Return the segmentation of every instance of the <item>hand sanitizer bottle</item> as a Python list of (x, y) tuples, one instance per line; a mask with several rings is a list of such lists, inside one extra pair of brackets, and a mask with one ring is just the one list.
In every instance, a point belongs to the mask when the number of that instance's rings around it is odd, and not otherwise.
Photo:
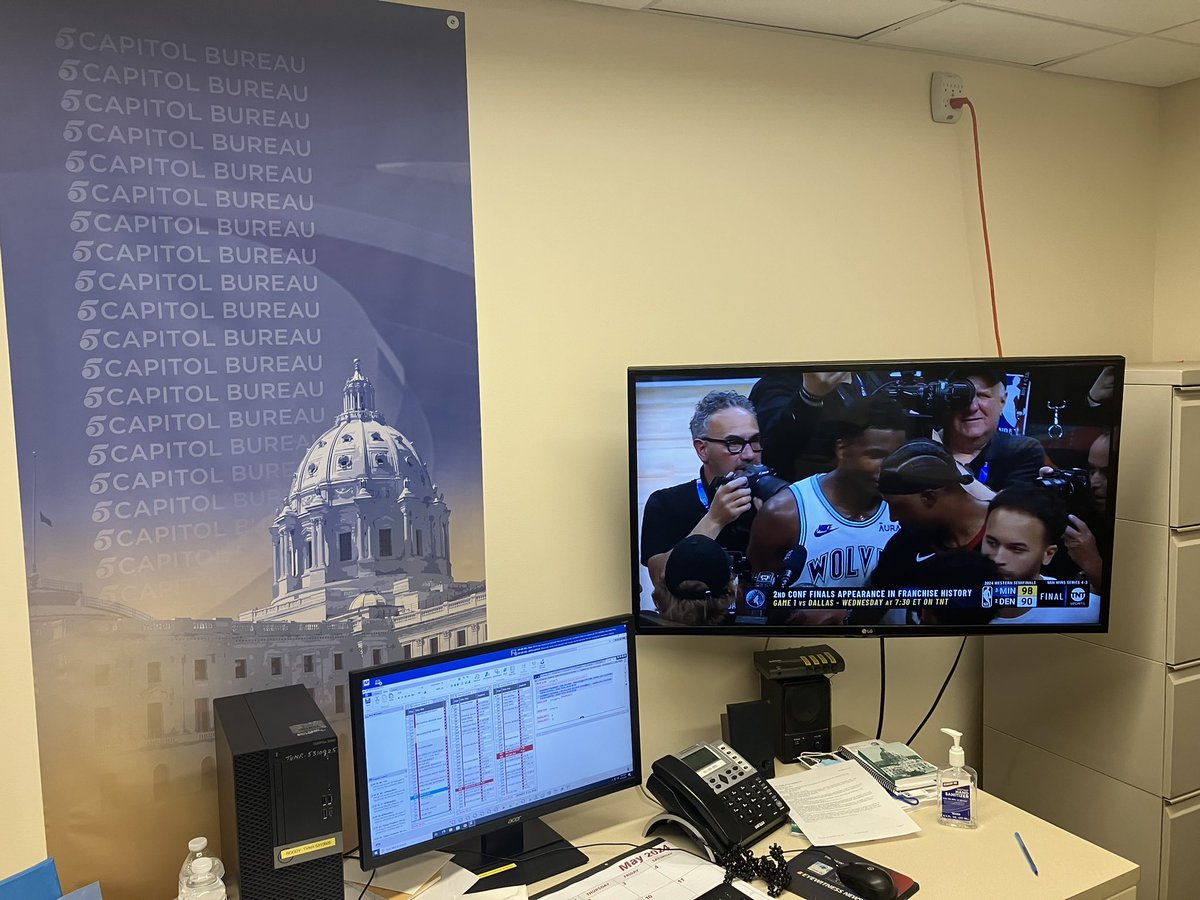
[(952, 738), (953, 744), (949, 752), (949, 767), (938, 771), (939, 822), (944, 825), (963, 828), (975, 828), (978, 824), (976, 814), (977, 790), (977, 773), (965, 764), (965, 753), (959, 742), (963, 733), (943, 727), (941, 731)]

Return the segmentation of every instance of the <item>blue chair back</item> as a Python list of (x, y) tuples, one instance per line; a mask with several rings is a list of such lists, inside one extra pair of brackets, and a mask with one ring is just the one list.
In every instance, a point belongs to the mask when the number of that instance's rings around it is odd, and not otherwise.
[(0, 881), (0, 900), (60, 900), (62, 893), (59, 878), (53, 858), (49, 858), (29, 868)]

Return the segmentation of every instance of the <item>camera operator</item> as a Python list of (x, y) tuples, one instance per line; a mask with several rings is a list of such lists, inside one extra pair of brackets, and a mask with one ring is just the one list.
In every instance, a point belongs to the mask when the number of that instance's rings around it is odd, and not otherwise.
[[(1043, 572), (1055, 559), (1060, 542), (1069, 528), (1067, 509), (1057, 490), (1038, 484), (1013, 486), (999, 492), (989, 505), (982, 548), (983, 555), (994, 562), (1002, 580), (1027, 582), (1056, 580)], [(1094, 622), (1098, 620), (1099, 596), (1093, 588), (1086, 607), (1057, 606), (1022, 609), (1018, 607), (995, 607), (992, 621), (999, 624), (1042, 625)]]
[(1108, 486), (1111, 440), (1109, 433), (1105, 432), (1095, 439), (1090, 448), (1087, 460), (1089, 476), (1089, 491), (1093, 506), (1099, 515), (1094, 518), (1090, 527), (1087, 518), (1072, 514), (1069, 518), (1063, 541), (1069, 557), (1087, 577), (1093, 591), (1101, 590), (1105, 556), (1111, 557), (1112, 536), (1108, 511)]
[(1089, 490), (1095, 508), (1100, 512), (1107, 512), (1108, 505), (1109, 472), (1111, 448), (1111, 437), (1108, 432), (1104, 432), (1095, 439), (1089, 449), (1087, 462), (1089, 473)]
[(711, 391), (698, 402), (690, 422), (690, 431), (695, 451), (702, 464), (697, 479), (655, 491), (648, 499), (644, 511), (641, 534), (641, 562), (648, 568), (652, 584), (661, 585), (668, 559), (677, 543), (690, 534), (703, 535), (714, 539), (727, 550), (745, 553), (755, 510), (750, 481), (744, 474), (747, 468), (760, 463), (762, 446), (756, 414), (748, 398), (734, 391)]
[(999, 369), (984, 368), (975, 370), (960, 370), (954, 373), (954, 378), (968, 380), (974, 385), (975, 395), (969, 406), (943, 413), (939, 418), (943, 443), (957, 461), (969, 469), (976, 479), (995, 492), (1013, 484), (1034, 481), (1045, 461), (1045, 453), (1040, 443), (1033, 438), (999, 431), (998, 426), (1006, 401), (1007, 385), (1005, 374)]
[(698, 533), (685, 537), (672, 548), (666, 563), (662, 582), (655, 584), (652, 595), (653, 603), (664, 621), (685, 625), (714, 625), (727, 624), (730, 620), (730, 610), (736, 601), (737, 586), (725, 550), (713, 539)]
[(781, 571), (786, 554), (797, 545), (806, 547), (807, 566), (801, 583), (822, 587), (860, 587), (865, 585), (879, 553), (897, 527), (891, 520), (877, 485), (883, 460), (905, 443), (907, 422), (898, 406), (889, 397), (881, 396), (858, 400), (848, 406), (835, 443), (837, 465), (831, 472), (810, 476), (771, 497), (757, 513), (751, 532), (748, 553), (752, 573)]

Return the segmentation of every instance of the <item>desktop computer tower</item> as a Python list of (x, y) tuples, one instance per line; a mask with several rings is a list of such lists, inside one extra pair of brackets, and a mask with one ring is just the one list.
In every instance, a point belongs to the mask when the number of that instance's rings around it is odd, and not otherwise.
[(221, 843), (221, 855), (226, 867), (226, 884), (230, 900), (340, 900), (344, 897), (338, 738), (303, 685), (294, 685), (214, 700)]

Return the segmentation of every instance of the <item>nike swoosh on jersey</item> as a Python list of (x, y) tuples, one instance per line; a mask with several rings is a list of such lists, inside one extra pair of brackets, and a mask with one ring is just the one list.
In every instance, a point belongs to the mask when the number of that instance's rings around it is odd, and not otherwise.
[(938, 554), (934, 553), (924, 554), (916, 553), (916, 561), (918, 563), (927, 561), (933, 558)]
[(838, 528), (835, 524), (825, 523), (818, 526), (814, 532), (814, 537), (820, 537), (830, 533)]

